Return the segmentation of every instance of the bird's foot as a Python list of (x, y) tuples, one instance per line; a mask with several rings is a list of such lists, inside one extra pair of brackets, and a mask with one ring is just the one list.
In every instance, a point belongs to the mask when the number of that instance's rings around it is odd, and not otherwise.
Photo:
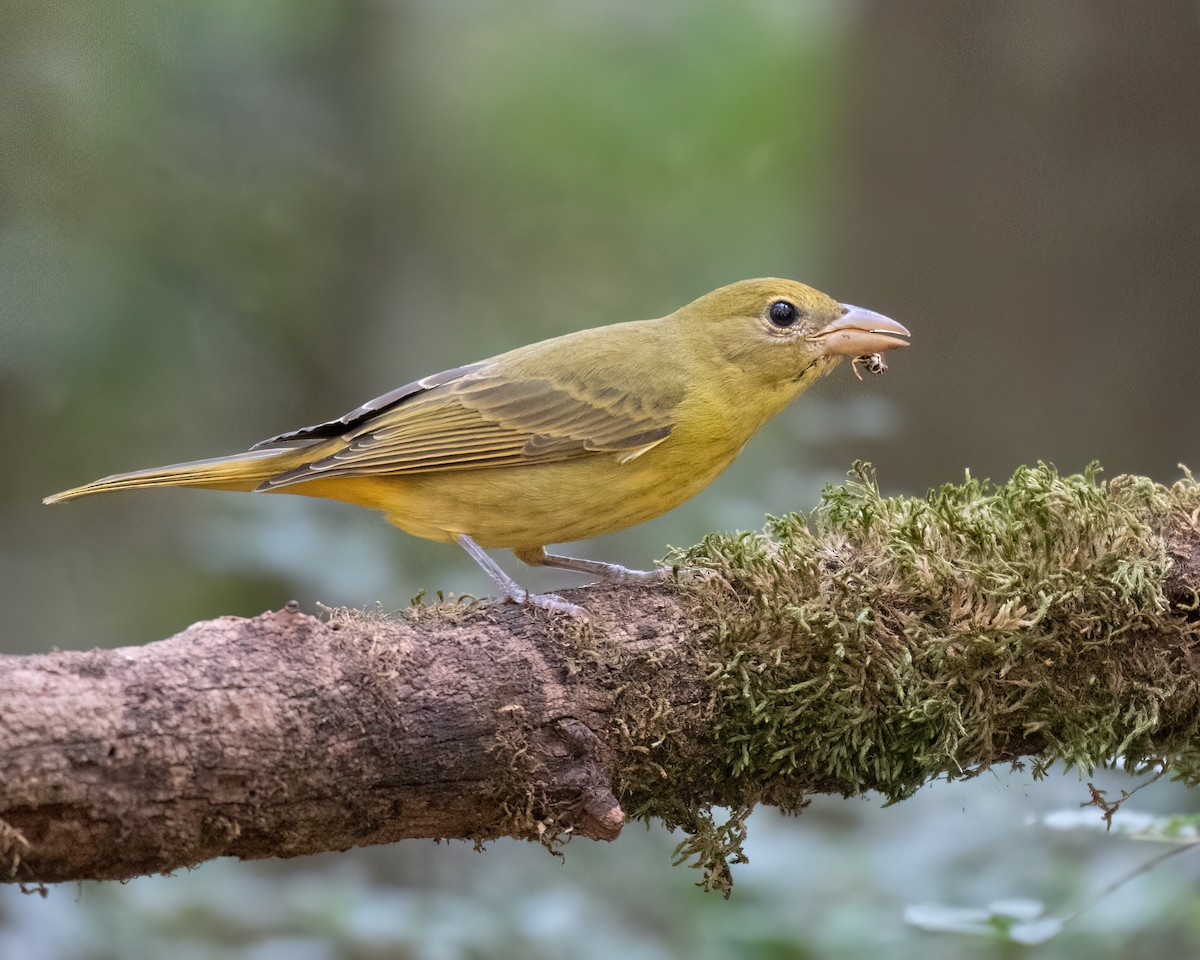
[(549, 554), (540, 548), (513, 550), (520, 560), (529, 565), (562, 569), (611, 581), (624, 582), (655, 582), (667, 579), (674, 573), (670, 568), (660, 568), (648, 571), (632, 569), (616, 564), (586, 559)]
[(542, 594), (531, 593), (523, 588), (518, 587), (514, 590), (509, 590), (505, 599), (510, 602), (537, 607), (555, 613), (565, 614), (571, 617), (586, 620), (590, 618), (585, 609), (568, 601), (557, 595), (548, 593)]
[(549, 611), (587, 620), (589, 615), (583, 608), (573, 604), (554, 594), (534, 594), (529, 592), (508, 575), (467, 535), (461, 534), (455, 537), (459, 544), (470, 554), (504, 594), (505, 600), (519, 604), (534, 606)]
[(587, 571), (597, 573), (606, 579), (628, 582), (658, 582), (671, 578), (673, 571), (669, 568), (658, 568), (651, 570), (629, 569), (619, 564), (602, 564), (603, 570)]

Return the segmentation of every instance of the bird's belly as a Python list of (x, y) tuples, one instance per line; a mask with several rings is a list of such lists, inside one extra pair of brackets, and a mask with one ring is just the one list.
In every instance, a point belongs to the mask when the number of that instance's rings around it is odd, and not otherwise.
[(554, 463), (386, 476), (364, 476), (318, 480), (286, 487), (281, 491), (343, 500), (383, 511), (392, 523), (417, 537), (450, 542), (457, 534), (467, 534), (483, 547), (535, 547), (596, 536), (639, 523), (670, 510), (708, 485), (732, 460), (737, 451), (713, 459), (710, 453), (701, 463), (676, 451), (652, 450), (625, 465), (605, 454)]

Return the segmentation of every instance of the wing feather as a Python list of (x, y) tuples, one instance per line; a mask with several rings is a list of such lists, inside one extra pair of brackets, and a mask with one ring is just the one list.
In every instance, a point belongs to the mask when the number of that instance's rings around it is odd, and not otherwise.
[(337, 419), (287, 432), (256, 443), (250, 450), (286, 445), (302, 440), (328, 439), (340, 437), (355, 426), (409, 399), (431, 389), (483, 368), (486, 363), (477, 363), (455, 368), (408, 383), (371, 400)]
[(499, 364), (478, 364), (431, 377), (385, 395), (338, 420), (281, 435), (268, 443), (318, 439), (340, 429), (328, 442), (314, 444), (312, 461), (265, 481), (261, 488), (273, 488), (320, 477), (418, 473), (544, 463), (607, 453), (626, 463), (669, 436), (682, 389), (660, 384), (636, 397), (616, 386), (587, 384), (546, 376), (511, 375)]

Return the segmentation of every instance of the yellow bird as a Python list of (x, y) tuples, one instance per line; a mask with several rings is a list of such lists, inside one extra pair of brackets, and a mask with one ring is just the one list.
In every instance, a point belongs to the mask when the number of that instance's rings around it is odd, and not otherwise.
[(664, 571), (639, 571), (601, 562), (547, 554), (544, 546), (612, 532), (662, 514), (699, 492), (727, 467), (763, 424), (845, 357), (868, 359), (868, 370), (883, 369), (878, 354), (907, 344), (908, 330), (886, 316), (838, 302), (809, 286), (782, 278), (744, 280), (715, 290), (662, 318), (611, 325), (568, 334), (418, 380), (376, 398), (336, 420), (291, 431), (261, 442), (248, 452), (115, 475), (45, 498), (48, 504), (117, 489), (176, 486), (326, 497), (380, 510), (391, 523), (416, 536), (462, 545), (510, 600), (577, 615), (584, 611), (552, 594), (529, 594), (484, 552), (484, 547), (507, 547), (524, 563), (619, 579), (658, 578)]

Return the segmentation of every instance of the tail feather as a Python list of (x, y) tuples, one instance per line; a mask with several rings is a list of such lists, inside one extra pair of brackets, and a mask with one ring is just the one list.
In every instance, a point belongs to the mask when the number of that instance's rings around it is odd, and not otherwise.
[(181, 463), (114, 475), (46, 497), (42, 503), (49, 504), (67, 501), (92, 494), (116, 490), (165, 486), (195, 486), (213, 489), (251, 491), (263, 481), (293, 466), (297, 458), (295, 448), (279, 448), (247, 452), (228, 456)]

